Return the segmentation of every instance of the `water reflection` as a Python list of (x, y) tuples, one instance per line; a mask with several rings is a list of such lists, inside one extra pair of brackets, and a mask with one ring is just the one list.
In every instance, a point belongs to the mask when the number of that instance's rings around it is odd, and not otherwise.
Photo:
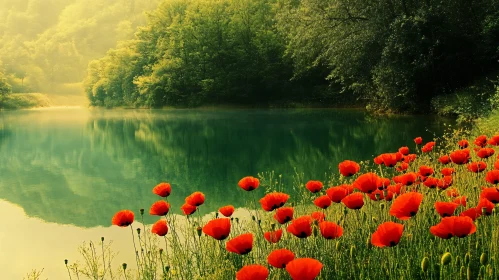
[(428, 140), (432, 135), (425, 130), (441, 134), (443, 122), (424, 117), (401, 117), (386, 119), (367, 117), (363, 112), (342, 110), (282, 110), (262, 111), (255, 110), (233, 111), (186, 110), (175, 111), (101, 110), (91, 111), (74, 109), (7, 112), (0, 113), (0, 175), (0, 198), (21, 206), (27, 215), (58, 224), (71, 224), (81, 227), (107, 226), (116, 210), (147, 208), (156, 200), (150, 189), (160, 181), (167, 181), (173, 184), (173, 193), (170, 199), (174, 210), (178, 213), (184, 197), (199, 189), (206, 194), (206, 211), (212, 211), (225, 204), (244, 206), (246, 198), (237, 187), (237, 181), (244, 176), (270, 170), (289, 178), (295, 169), (305, 172), (305, 179), (321, 178), (330, 166), (335, 167), (343, 159), (361, 160), (370, 158), (375, 154), (396, 149), (400, 146), (411, 144), (414, 137), (421, 135)]

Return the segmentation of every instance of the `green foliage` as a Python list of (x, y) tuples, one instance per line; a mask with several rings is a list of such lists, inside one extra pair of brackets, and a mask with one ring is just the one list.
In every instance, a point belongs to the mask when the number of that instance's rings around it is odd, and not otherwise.
[(5, 97), (2, 104), (1, 103), (2, 108), (7, 109), (24, 109), (38, 107), (48, 107), (50, 104), (50, 102), (46, 95), (40, 93), (36, 93), (22, 94), (17, 93), (15, 94), (10, 94)]

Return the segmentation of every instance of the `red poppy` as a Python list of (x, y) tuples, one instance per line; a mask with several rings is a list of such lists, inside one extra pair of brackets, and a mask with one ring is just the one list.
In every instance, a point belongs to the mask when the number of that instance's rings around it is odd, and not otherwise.
[(467, 165), (467, 169), (472, 172), (477, 173), (481, 172), (485, 170), (487, 166), (485, 162), (481, 161), (479, 162), (473, 162)]
[(433, 150), (435, 143), (436, 142), (431, 141), (433, 142), (429, 142), (424, 145), (421, 149), (422, 152), (427, 153)]
[(464, 149), (468, 147), (469, 146), (469, 142), (465, 139), (461, 139), (463, 140), (458, 141), (458, 143), (457, 143), (460, 149)]
[(274, 217), (280, 224), (284, 224), (292, 220), (294, 211), (293, 207), (282, 207), (277, 209), (275, 214)]
[(494, 164), (494, 169), (499, 170), (499, 160), (496, 160)]
[(290, 262), (286, 265), (286, 269), (290, 275), (293, 280), (312, 280), (316, 278), (319, 274), (322, 268), (322, 263), (315, 259), (309, 258), (298, 258)]
[(342, 199), (348, 195), (348, 190), (345, 188), (340, 186), (338, 187), (332, 187), (326, 190), (326, 193), (331, 200), (336, 203), (340, 203)]
[(338, 165), (339, 171), (343, 176), (348, 177), (352, 176), (358, 172), (359, 172), (360, 168), (360, 165), (354, 161), (346, 160), (345, 160)]
[(496, 135), (492, 136), (488, 142), (488, 144), (494, 146), (498, 146), (499, 144), (499, 135)]
[(460, 165), (468, 163), (470, 158), (470, 150), (468, 149), (465, 149), (461, 150), (457, 150), (450, 153), (450, 158), (453, 163)]
[(438, 183), (437, 187), (441, 189), (445, 189), (452, 185), (453, 181), (451, 176), (444, 176), (443, 178), (438, 181)]
[(382, 159), (381, 160), (386, 167), (394, 167), (397, 163), (399, 161), (402, 159), (402, 154), (398, 153), (385, 153), (378, 156)]
[(448, 239), (454, 236), (461, 238), (465, 237), (476, 232), (476, 227), (473, 222), (473, 219), (467, 216), (461, 216), (459, 217), (455, 216), (450, 217), (446, 217), (441, 220), (440, 223), (430, 228), (430, 232), (434, 235), (443, 239)]
[(460, 216), (465, 216), (470, 218), (474, 221), (479, 217), (481, 216), (481, 210), (479, 210), (475, 207), (468, 209), (460, 213)]
[(373, 234), (371, 239), (371, 243), (375, 246), (380, 247), (392, 247), (398, 244), (401, 238), (404, 228), (402, 224), (391, 222), (386, 222), (378, 226), (377, 230)]
[(436, 178), (432, 177), (428, 177), (423, 183), (426, 187), (431, 188), (436, 188), (438, 185), (438, 181), (440, 181)]
[(266, 194), (260, 201), (262, 208), (266, 211), (272, 211), (280, 207), (284, 206), (284, 205), (289, 198), (289, 195), (284, 193), (276, 192)]
[(327, 221), (324, 221), (320, 223), (319, 224), (320, 231), (323, 237), (327, 239), (333, 239), (341, 237), (343, 233), (343, 228), (335, 223)]
[(414, 140), (414, 141), (416, 145), (421, 145), (423, 140), (422, 139), (421, 137), (416, 137)]
[(492, 184), (499, 184), (499, 170), (490, 170), (492, 171), (488, 171), (486, 175), (486, 181)]
[(392, 185), (388, 186), (387, 190), (395, 194), (400, 195), (400, 194), (405, 192), (405, 187), (401, 184), (394, 184), (396, 185)]
[(431, 176), (433, 173), (434, 172), (433, 168), (432, 168), (428, 166), (422, 165), (424, 166), (420, 166), (419, 170), (419, 174), (421, 174), (423, 176), (428, 177), (426, 176)]
[(155, 194), (162, 197), (168, 197), (171, 193), (171, 185), (168, 183), (164, 183), (164, 182), (155, 186), (152, 191)]
[(373, 161), (375, 164), (379, 165), (383, 164), (383, 160), (381, 156), (378, 156), (374, 158)]
[(415, 161), (415, 160), (417, 156), (416, 154), (410, 154), (406, 156), (405, 156), (403, 160), (406, 163), (410, 163), (414, 161)]
[(481, 147), (485, 147), (487, 143), (487, 136), (485, 135), (481, 135), (479, 136), (475, 139), (474, 144)]
[(230, 220), (229, 218), (217, 218), (219, 219), (214, 219), (209, 221), (202, 229), (204, 233), (212, 237), (217, 240), (223, 240), (227, 238), (229, 236), (231, 227)]
[(449, 156), (447, 155), (443, 155), (445, 156), (442, 156), (438, 159), (440, 163), (445, 165), (446, 164), (450, 163), (451, 160)]
[(311, 215), (312, 219), (313, 219), (320, 223), (321, 221), (322, 223), (325, 219), (325, 214), (323, 212), (315, 211), (316, 212), (312, 212)]
[(390, 179), (386, 178), (379, 177), (377, 181), (377, 184), (378, 190), (382, 190), (387, 188), (391, 183)]
[(257, 178), (250, 176), (248, 176), (243, 178), (238, 182), (238, 186), (244, 190), (247, 191), (251, 191), (256, 189), (259, 185), (259, 181)]
[(453, 200), (453, 202), (461, 205), (465, 207), (466, 207), (467, 197), (465, 196), (461, 196)]
[(228, 205), (219, 208), (219, 212), (226, 217), (231, 217), (235, 210), (234, 206), (230, 205)]
[(312, 226), (311, 228), (312, 218), (309, 216), (302, 216), (300, 217), (295, 219), (291, 221), (291, 224), (287, 227), (287, 231), (299, 238), (305, 238), (311, 235), (312, 233)]
[(326, 195), (324, 195), (315, 199), (313, 203), (318, 207), (323, 209), (327, 209), (331, 204), (332, 202), (330, 198)]
[(480, 193), (480, 198), (484, 198), (495, 204), (499, 203), (499, 191), (497, 188), (493, 187), (489, 188), (483, 188), (481, 194)]
[(323, 187), (323, 183), (320, 181), (311, 181), (313, 180), (306, 182), (306, 187), (310, 192), (315, 193), (320, 192)]
[(116, 225), (120, 227), (126, 227), (132, 224), (134, 220), (134, 214), (132, 211), (128, 210), (121, 210), (114, 215), (112, 219), (112, 225)]
[(408, 169), (409, 165), (409, 164), (405, 162), (401, 162), (396, 168), (397, 171), (402, 172)]
[(227, 251), (241, 255), (249, 254), (248, 253), (252, 251), (253, 243), (253, 234), (251, 233), (245, 233), (247, 234), (242, 234), (234, 238), (233, 238), (226, 243), (226, 247)]
[(490, 148), (481, 148), (476, 152), (477, 156), (483, 159), (487, 158), (491, 156), (495, 153), (494, 149)]
[(362, 208), (364, 204), (363, 194), (358, 192), (357, 193), (353, 193), (343, 198), (341, 202), (347, 207), (350, 209), (352, 209), (357, 210)]
[(416, 173), (414, 172), (408, 172), (408, 173), (398, 176), (399, 178), (399, 183), (400, 183), (406, 186), (409, 186), (415, 183), (418, 177)]
[(422, 194), (415, 192), (409, 192), (401, 195), (396, 198), (392, 205), (390, 209), (390, 215), (394, 216), (401, 220), (408, 220), (418, 212), (421, 203), (423, 198)]
[(455, 171), (455, 169), (453, 168), (443, 168), (441, 171), (441, 173), (445, 176), (451, 176)]
[(459, 193), (457, 189), (455, 188), (451, 188), (453, 189), (448, 189), (446, 192), (447, 196), (452, 197), (458, 197), (459, 195)]
[(435, 204), (435, 208), (438, 213), (441, 217), (447, 217), (452, 216), (459, 205), (459, 204), (452, 202), (436, 202)]
[(282, 236), (282, 229), (277, 229), (279, 230), (266, 232), (264, 234), (264, 238), (268, 241), (272, 243), (276, 243), (279, 242)]
[(159, 236), (164, 236), (168, 233), (168, 229), (167, 222), (164, 220), (158, 220), (152, 227), (151, 232), (158, 235)]
[(276, 268), (285, 268), (287, 264), (295, 258), (295, 256), (293, 252), (289, 250), (285, 249), (276, 249), (269, 254), (267, 260), (269, 264)]
[(164, 201), (158, 201), (153, 204), (152, 205), (150, 209), (150, 215), (164, 216), (165, 215), (169, 212), (170, 204)]
[(236, 274), (236, 279), (239, 280), (265, 280), (268, 278), (269, 272), (267, 268), (261, 265), (253, 264), (255, 265), (247, 265), (241, 268)]
[(379, 177), (374, 173), (367, 173), (361, 175), (354, 181), (353, 186), (361, 191), (365, 193), (369, 193), (377, 189), (378, 187), (378, 179)]
[(494, 208), (494, 204), (491, 201), (487, 200), (489, 199), (481, 198), (476, 208), (478, 212), (479, 211), (485, 215), (491, 215)]
[(195, 206), (189, 205), (191, 204), (184, 203), (181, 207), (182, 212), (186, 215), (192, 215), (197, 209), (197, 207)]
[(400, 148), (399, 147), (398, 152), (405, 156), (406, 155), (410, 154), (409, 153), (409, 148), (406, 146)]
[(195, 206), (199, 206), (203, 204), (205, 200), (205, 197), (203, 193), (201, 192), (195, 192), (193, 193), (187, 197), (186, 196), (185, 202), (190, 205)]

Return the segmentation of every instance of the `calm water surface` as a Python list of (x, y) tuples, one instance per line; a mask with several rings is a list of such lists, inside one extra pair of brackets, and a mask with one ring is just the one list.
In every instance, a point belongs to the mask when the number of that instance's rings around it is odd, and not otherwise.
[[(380, 153), (394, 151), (404, 144), (413, 147), (413, 137), (420, 136), (427, 140), (442, 134), (446, 121), (424, 116), (410, 116), (390, 118), (373, 118), (360, 111), (342, 110), (178, 110), (174, 111), (154, 110), (113, 110), (52, 109), (44, 110), (0, 112), (0, 210), (4, 218), (4, 225), (0, 231), (0, 262), (4, 269), (2, 279), (20, 279), (33, 268), (44, 269), (44, 275), (50, 279), (63, 279), (67, 276), (63, 260), (67, 258), (73, 260), (78, 259), (77, 248), (84, 240), (99, 240), (101, 236), (114, 240), (115, 249), (132, 252), (128, 234), (118, 227), (110, 227), (111, 217), (120, 209), (147, 209), (157, 199), (150, 191), (158, 182), (169, 181), (174, 189), (170, 201), (177, 214), (186, 195), (198, 190), (207, 194), (203, 213), (214, 211), (220, 206), (230, 203), (237, 207), (245, 205), (245, 199), (237, 185), (238, 180), (245, 176), (273, 170), (278, 174), (283, 174), (285, 182), (290, 182), (295, 169), (304, 173), (306, 179), (324, 179), (324, 173), (331, 168), (335, 171), (338, 163), (344, 159), (364, 160)], [(133, 256), (121, 252), (117, 262), (133, 262)]]

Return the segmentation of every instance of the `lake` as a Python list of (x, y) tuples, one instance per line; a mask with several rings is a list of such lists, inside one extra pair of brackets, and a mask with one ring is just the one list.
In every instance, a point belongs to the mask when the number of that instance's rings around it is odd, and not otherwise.
[[(394, 151), (405, 145), (414, 148), (413, 138), (421, 135), (425, 141), (441, 135), (450, 121), (429, 116), (373, 117), (359, 110), (315, 109), (284, 110), (91, 110), (74, 108), (0, 112), (0, 210), (4, 218), (3, 228), (0, 232), (0, 262), (3, 268), (3, 279), (21, 279), (33, 268), (44, 269), (44, 278), (57, 279), (68, 277), (63, 259), (78, 260), (77, 248), (83, 241), (100, 240), (101, 236), (114, 240), (117, 251), (130, 246), (129, 233), (124, 234), (121, 228), (110, 226), (112, 216), (120, 209), (131, 209), (137, 213), (140, 208), (148, 209), (157, 198), (150, 190), (161, 181), (171, 182), (173, 191), (169, 200), (175, 213), (179, 213), (185, 197), (195, 191), (205, 192), (206, 200), (201, 213), (209, 213), (224, 205), (246, 206), (245, 199), (237, 185), (240, 178), (266, 171), (283, 174), (285, 185), (289, 186), (296, 170), (304, 173), (305, 180), (323, 180), (327, 171), (337, 172), (337, 164), (346, 159), (357, 161), (371, 159), (380, 153)], [(133, 262), (133, 255), (120, 258), (121, 254), (116, 258), (123, 262)], [(147, 223), (153, 223), (157, 218), (147, 218)]]

